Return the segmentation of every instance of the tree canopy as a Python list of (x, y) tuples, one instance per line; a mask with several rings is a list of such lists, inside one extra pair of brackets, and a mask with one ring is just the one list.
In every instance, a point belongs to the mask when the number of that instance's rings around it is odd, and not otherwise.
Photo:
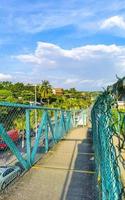
[[(46, 106), (58, 108), (68, 109), (75, 108), (73, 109), (85, 108), (89, 106), (95, 99), (98, 96), (99, 92), (91, 92), (79, 91), (74, 88), (64, 89), (64, 92), (62, 96), (59, 96), (55, 94), (53, 94), (52, 90), (53, 88), (51, 84), (47, 80), (43, 80), (41, 83), (36, 86), (36, 90), (37, 102), (41, 103), (42, 102)], [(14, 83), (6, 81), (7, 82), (0, 82), (0, 101), (14, 102), (21, 103), (35, 103), (35, 86), (34, 86), (30, 84), (19, 83)]]

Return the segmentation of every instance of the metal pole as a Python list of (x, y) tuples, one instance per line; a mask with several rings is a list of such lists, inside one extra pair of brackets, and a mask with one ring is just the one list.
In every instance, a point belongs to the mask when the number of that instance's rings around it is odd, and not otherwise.
[(34, 85), (35, 87), (35, 106), (37, 102), (36, 89), (36, 85)]
[(28, 108), (26, 111), (26, 142), (27, 156), (27, 160), (29, 164), (30, 167), (31, 165), (31, 156), (30, 158), (31, 154), (31, 144), (30, 129), (30, 111)]
[[(37, 110), (35, 108), (35, 123), (36, 135), (37, 137)], [(35, 85), (35, 106), (37, 103), (37, 91), (36, 88), (37, 90), (36, 86), (38, 85)]]

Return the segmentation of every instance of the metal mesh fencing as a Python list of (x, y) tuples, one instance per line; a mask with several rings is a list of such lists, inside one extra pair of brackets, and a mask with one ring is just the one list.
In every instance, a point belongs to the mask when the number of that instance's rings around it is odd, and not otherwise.
[(12, 165), (17, 162), (25, 169), (29, 169), (38, 159), (40, 159), (43, 154), (49, 150), (49, 148), (63, 138), (70, 129), (76, 126), (76, 118), (73, 117), (75, 113), (75, 117), (80, 114), (84, 111), (75, 111), (77, 112), (66, 110), (48, 108), (37, 106), (32, 106), (20, 104), (16, 104), (3, 102), (0, 102), (0, 166), (5, 165)]
[[(25, 123), (25, 108), (13, 107), (14, 106), (10, 107), (0, 106), (0, 124), (1, 128), (2, 128), (3, 126), (6, 131), (7, 135), (11, 138), (15, 145), (17, 147), (21, 154), (25, 154), (26, 152), (24, 139)], [(14, 162), (16, 161), (16, 157), (9, 149), (8, 151), (8, 146), (4, 139), (1, 136), (0, 138), (0, 166), (5, 165), (10, 165)], [(3, 132), (3, 130), (1, 129), (1, 135)]]
[(108, 89), (102, 93), (97, 99), (92, 109), (91, 113), (92, 125), (93, 139), (95, 155), (96, 167), (97, 176), (99, 192), (99, 199), (106, 200), (121, 200), (125, 199), (125, 193), (124, 189), (125, 185), (125, 133), (125, 113), (123, 112), (119, 112), (117, 104), (117, 99), (115, 94), (113, 90)]

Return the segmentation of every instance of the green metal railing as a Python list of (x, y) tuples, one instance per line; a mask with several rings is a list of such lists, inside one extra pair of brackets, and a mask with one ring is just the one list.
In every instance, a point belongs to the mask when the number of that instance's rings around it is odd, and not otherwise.
[(96, 167), (97, 176), (99, 192), (99, 199), (106, 200), (120, 200), (125, 199), (125, 194), (124, 190), (125, 184), (124, 180), (125, 174), (125, 138), (125, 113), (121, 113), (117, 108), (117, 98), (112, 87), (112, 90), (108, 88), (108, 89), (101, 94), (97, 99), (93, 107), (91, 112), (92, 126), (93, 139), (95, 155)]
[[(85, 126), (86, 120), (85, 121), (86, 114), (82, 110), (78, 111), (65, 110), (49, 108), (19, 104), (4, 102), (0, 102), (0, 136), (10, 149), (13, 154), (21, 164), (24, 169), (29, 169), (36, 161), (40, 157), (37, 155), (41, 155), (46, 152), (47, 152), (50, 147), (55, 144), (65, 136), (69, 131), (69, 130), (77, 125), (77, 120), (78, 116), (82, 113), (83, 120)], [(20, 141), (25, 143), (22, 149), (19, 143), (13, 142), (11, 137), (8, 135), (8, 131), (13, 129), (18, 131)]]

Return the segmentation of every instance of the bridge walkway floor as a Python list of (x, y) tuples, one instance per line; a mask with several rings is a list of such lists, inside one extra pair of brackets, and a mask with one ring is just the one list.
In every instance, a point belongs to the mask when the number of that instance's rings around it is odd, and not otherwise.
[(0, 199), (7, 200), (97, 200), (96, 182), (95, 175), (95, 167), (94, 154), (93, 150), (91, 133), (90, 129), (86, 128), (76, 128), (69, 133), (65, 138), (56, 145), (38, 162), (22, 177), (13, 185), (9, 189)]

